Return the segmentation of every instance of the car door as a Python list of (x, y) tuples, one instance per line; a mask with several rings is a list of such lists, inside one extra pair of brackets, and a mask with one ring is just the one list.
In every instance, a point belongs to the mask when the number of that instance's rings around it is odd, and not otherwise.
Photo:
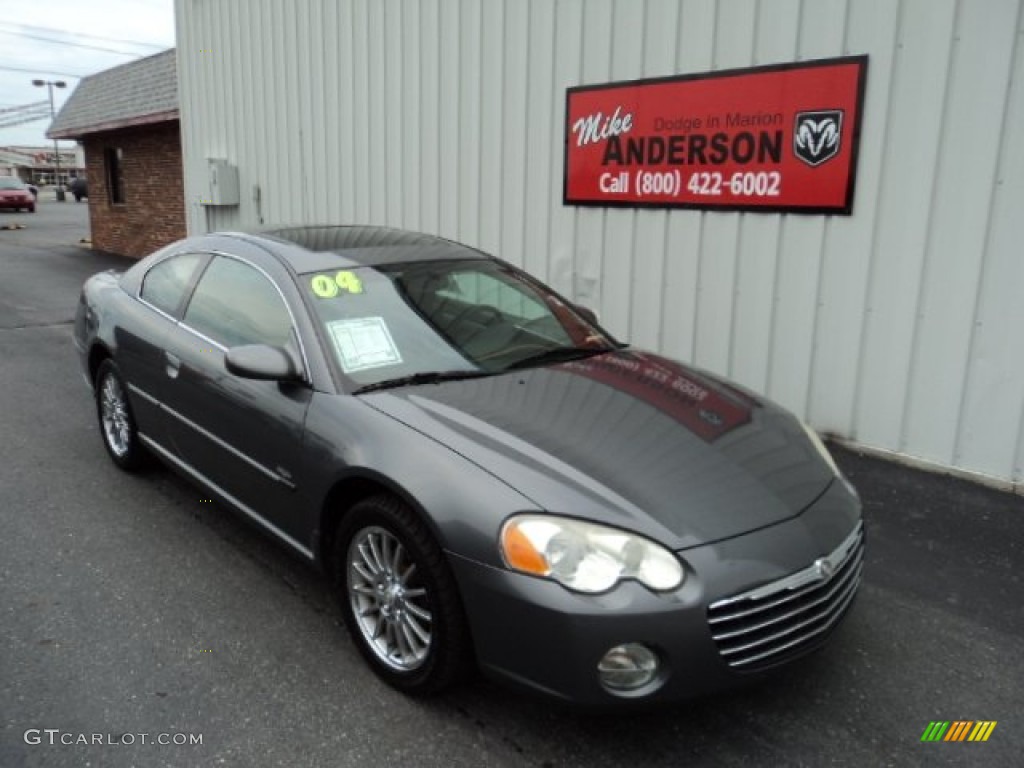
[(137, 297), (139, 303), (133, 303), (131, 317), (119, 323), (116, 332), (117, 362), (125, 379), (139, 433), (163, 447), (167, 445), (166, 420), (161, 405), (165, 392), (166, 382), (164, 345), (168, 334), (175, 326), (187, 297), (208, 257), (194, 253), (178, 253), (159, 261), (143, 276)]
[(216, 254), (198, 280), (179, 325), (170, 332), (166, 340), (168, 429), (176, 453), (190, 468), (242, 510), (305, 551), (295, 509), (302, 480), (302, 452), (304, 421), (313, 390), (303, 382), (280, 382), (245, 379), (227, 372), (224, 361), (226, 351), (233, 346), (261, 343), (286, 348), (302, 369), (291, 315), (280, 292), (266, 272), (249, 261)]

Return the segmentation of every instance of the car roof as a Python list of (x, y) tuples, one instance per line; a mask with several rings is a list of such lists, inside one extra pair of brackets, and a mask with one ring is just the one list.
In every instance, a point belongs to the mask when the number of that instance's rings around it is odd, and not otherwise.
[(364, 225), (352, 226), (296, 226), (271, 229), (253, 233), (231, 233), (256, 243), (273, 252), (297, 273), (302, 273), (356, 266), (375, 266), (422, 261), (490, 258), (487, 254), (467, 246), (437, 236), (388, 227)]

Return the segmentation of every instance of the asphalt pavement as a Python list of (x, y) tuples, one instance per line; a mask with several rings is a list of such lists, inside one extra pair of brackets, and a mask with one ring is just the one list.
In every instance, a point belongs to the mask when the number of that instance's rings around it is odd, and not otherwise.
[[(87, 206), (43, 200), (36, 215), (0, 213), (0, 225), (24, 222), (26, 229), (0, 232), (0, 768), (31, 766), (740, 766), (1020, 765), (1024, 747), (1024, 588), (1024, 498), (838, 450), (837, 460), (862, 493), (868, 530), (865, 583), (848, 619), (828, 647), (766, 683), (727, 695), (645, 712), (601, 714), (574, 711), (475, 679), (444, 698), (414, 701), (386, 688), (368, 671), (348, 638), (323, 577), (229, 512), (202, 500), (199, 491), (160, 468), (135, 477), (118, 472), (104, 453), (71, 340), (71, 323), (81, 281), (91, 273), (132, 263), (77, 245), (87, 233)], [(934, 720), (989, 720), (998, 722), (987, 743), (921, 743), (922, 732)]]

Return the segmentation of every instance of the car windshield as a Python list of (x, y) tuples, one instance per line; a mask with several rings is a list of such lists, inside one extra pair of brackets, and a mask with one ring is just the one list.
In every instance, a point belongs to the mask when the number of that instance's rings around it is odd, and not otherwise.
[(0, 189), (24, 189), (27, 187), (19, 179), (12, 177), (0, 177)]
[(478, 376), (581, 358), (615, 348), (617, 343), (564, 300), (514, 268), (492, 259), (430, 261), (309, 273), (299, 279), (311, 299), (335, 363), (358, 391)]

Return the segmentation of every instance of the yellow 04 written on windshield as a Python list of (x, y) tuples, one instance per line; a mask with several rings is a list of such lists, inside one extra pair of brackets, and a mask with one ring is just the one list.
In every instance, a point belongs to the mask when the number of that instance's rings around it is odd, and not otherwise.
[(352, 271), (348, 270), (342, 270), (337, 272), (317, 274), (310, 279), (310, 287), (316, 297), (325, 299), (337, 297), (340, 292), (352, 294), (361, 294), (363, 290), (362, 280)]

